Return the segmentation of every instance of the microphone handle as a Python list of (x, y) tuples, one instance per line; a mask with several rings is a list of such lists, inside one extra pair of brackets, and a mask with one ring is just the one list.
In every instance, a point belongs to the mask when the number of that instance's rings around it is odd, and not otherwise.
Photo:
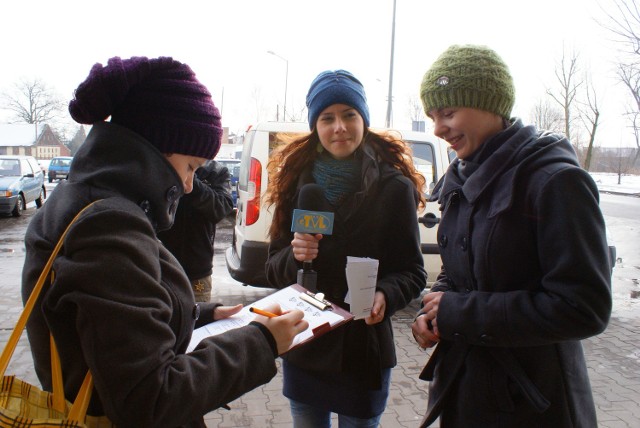
[(313, 270), (313, 266), (312, 261), (303, 261), (303, 268), (298, 270), (297, 277), (297, 283), (313, 293), (317, 292), (317, 273)]

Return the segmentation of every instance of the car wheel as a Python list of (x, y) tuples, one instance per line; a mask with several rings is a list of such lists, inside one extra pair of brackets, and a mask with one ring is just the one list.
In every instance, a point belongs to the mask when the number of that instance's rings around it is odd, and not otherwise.
[(13, 211), (12, 210), (12, 214), (14, 217), (18, 217), (22, 215), (22, 211), (24, 211), (25, 207), (25, 202), (24, 198), (21, 194), (17, 199), (16, 205)]
[(43, 200), (46, 199), (46, 191), (44, 187), (45, 186), (42, 186), (40, 192), (39, 196), (35, 201), (37, 209), (38, 208), (40, 208), (43, 204)]

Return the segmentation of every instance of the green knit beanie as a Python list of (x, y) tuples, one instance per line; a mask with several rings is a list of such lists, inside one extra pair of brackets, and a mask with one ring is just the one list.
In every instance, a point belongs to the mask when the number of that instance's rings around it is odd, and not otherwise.
[(427, 114), (430, 110), (451, 107), (468, 107), (488, 111), (509, 119), (515, 100), (515, 90), (512, 78), (506, 65), (496, 52), (484, 46), (468, 45), (453, 45), (441, 54), (424, 76), (420, 90), (420, 94), (424, 109)]

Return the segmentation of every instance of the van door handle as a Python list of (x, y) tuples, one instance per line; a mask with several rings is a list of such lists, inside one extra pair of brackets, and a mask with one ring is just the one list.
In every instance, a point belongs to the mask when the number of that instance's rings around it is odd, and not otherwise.
[(440, 219), (433, 213), (426, 213), (426, 214), (418, 219), (419, 223), (423, 224), (426, 228), (431, 228), (435, 226), (439, 223)]

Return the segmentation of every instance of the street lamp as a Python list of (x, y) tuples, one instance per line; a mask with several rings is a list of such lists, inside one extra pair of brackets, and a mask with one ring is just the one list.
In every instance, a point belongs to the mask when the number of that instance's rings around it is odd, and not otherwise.
[(286, 65), (285, 84), (284, 95), (284, 99), (283, 116), (285, 122), (286, 120), (286, 111), (287, 97), (288, 75), (288, 60), (285, 58), (270, 50), (266, 52), (277, 57), (284, 61), (285, 61)]
[(392, 22), (391, 45), (390, 63), (389, 80), (389, 84), (387, 102), (387, 108), (386, 119), (385, 124), (388, 129), (391, 125), (392, 121), (392, 111), (393, 89), (393, 79), (394, 57), (395, 33), (396, 9), (396, 0), (393, 0), (393, 18)]

